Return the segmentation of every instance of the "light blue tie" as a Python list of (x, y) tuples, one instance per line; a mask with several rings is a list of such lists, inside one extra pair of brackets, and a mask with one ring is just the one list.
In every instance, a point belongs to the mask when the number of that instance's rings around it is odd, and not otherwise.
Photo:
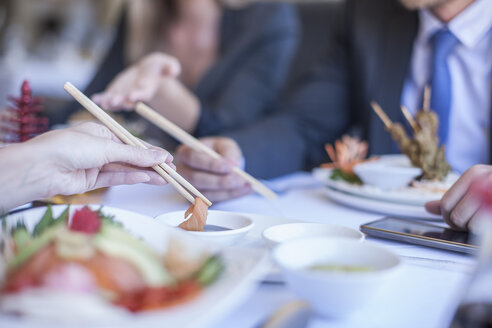
[(449, 55), (458, 42), (458, 39), (447, 29), (443, 29), (436, 33), (431, 40), (433, 48), (432, 61), (431, 84), (431, 107), (437, 114), (439, 118), (439, 135), (442, 145), (447, 143), (449, 131), (449, 123), (451, 104), (452, 83), (447, 59)]

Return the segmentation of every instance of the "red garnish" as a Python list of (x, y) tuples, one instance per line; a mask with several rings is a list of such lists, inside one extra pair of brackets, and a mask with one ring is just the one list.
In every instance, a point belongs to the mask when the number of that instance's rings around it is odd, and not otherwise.
[(32, 96), (32, 90), (28, 82), (24, 81), (21, 88), (21, 93), (20, 97), (9, 96), (9, 100), (11, 105), (6, 108), (4, 115), (1, 119), (4, 124), (0, 127), (1, 137), (2, 141), (9, 143), (16, 142), (23, 142), (47, 131), (48, 129), (49, 122), (48, 118), (40, 115), (43, 110), (43, 99), (41, 98)]
[(114, 304), (124, 307), (133, 312), (137, 312), (165, 308), (183, 303), (193, 298), (198, 295), (202, 288), (201, 285), (194, 281), (186, 281), (172, 287), (148, 287), (135, 293), (122, 293), (119, 298)]
[(74, 231), (83, 232), (89, 234), (93, 234), (98, 232), (100, 228), (101, 224), (101, 220), (98, 213), (91, 210), (87, 205), (81, 209), (76, 211), (73, 216), (69, 228)]

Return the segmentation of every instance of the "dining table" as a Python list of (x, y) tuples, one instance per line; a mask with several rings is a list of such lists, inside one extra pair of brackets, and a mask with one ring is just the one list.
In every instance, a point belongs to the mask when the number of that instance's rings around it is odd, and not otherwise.
[[(400, 269), (384, 285), (363, 308), (348, 318), (340, 319), (329, 319), (311, 315), (308, 328), (337, 327), (447, 327), (451, 320), (475, 268), (476, 258), (472, 256), (415, 245), (368, 237), (365, 242), (376, 244), (397, 254), (402, 262)], [(262, 217), (280, 217), (288, 220), (335, 224), (357, 229), (363, 224), (384, 217), (384, 214), (366, 212), (337, 204), (327, 197), (325, 187), (308, 172), (298, 172), (264, 182), (279, 195), (278, 200), (270, 201), (256, 194), (215, 204), (211, 208), (215, 210), (248, 213)], [(296, 300), (296, 296), (283, 281), (273, 282), (259, 279), (240, 305), (218, 319), (208, 327), (229, 328), (245, 328), (260, 327), (267, 318), (284, 304)], [(188, 203), (170, 186), (152, 186), (143, 184), (139, 185), (111, 187), (100, 200), (103, 205), (124, 209), (155, 217), (167, 212), (187, 209)]]

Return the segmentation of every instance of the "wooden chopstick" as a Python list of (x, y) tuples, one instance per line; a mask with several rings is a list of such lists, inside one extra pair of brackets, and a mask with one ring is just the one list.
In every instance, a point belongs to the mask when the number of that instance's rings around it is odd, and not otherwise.
[[(85, 108), (105, 125), (123, 142), (130, 145), (146, 149), (148, 148), (145, 144), (135, 137), (93, 102), (79, 90), (68, 81), (63, 88)], [(161, 163), (161, 164), (151, 167), (168, 182), (173, 185), (179, 193), (192, 203), (194, 203), (194, 197), (183, 187), (185, 187), (195, 195), (200, 198), (209, 206), (213, 204), (192, 185), (168, 165), (165, 163)]]
[[(190, 147), (196, 151), (204, 153), (215, 159), (222, 159), (221, 155), (205, 145), (197, 139), (167, 119), (147, 105), (141, 102), (136, 105), (136, 112), (182, 143)], [(237, 174), (250, 184), (254, 190), (268, 199), (273, 200), (278, 197), (275, 193), (258, 180), (238, 167), (235, 166), (232, 171)]]

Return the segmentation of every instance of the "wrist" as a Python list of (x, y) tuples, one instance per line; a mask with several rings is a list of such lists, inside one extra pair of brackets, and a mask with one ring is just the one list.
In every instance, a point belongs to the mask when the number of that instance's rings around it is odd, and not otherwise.
[[(169, 79), (162, 79), (161, 84), (156, 94), (151, 103), (151, 106), (155, 108), (168, 119), (189, 133), (193, 133), (199, 121), (201, 112), (201, 105), (199, 99), (191, 92), (182, 85), (176, 86), (171, 83), (180, 83), (176, 81), (169, 81)], [(171, 96), (170, 93), (174, 93)]]
[(39, 154), (38, 149), (34, 152), (29, 142), (13, 145), (0, 149), (0, 171), (5, 174), (0, 175), (0, 191), (2, 195), (0, 202), (0, 211), (10, 209), (37, 199), (45, 198), (51, 193), (50, 188), (52, 184), (48, 169), (50, 165), (45, 158), (37, 158), (32, 154)]

